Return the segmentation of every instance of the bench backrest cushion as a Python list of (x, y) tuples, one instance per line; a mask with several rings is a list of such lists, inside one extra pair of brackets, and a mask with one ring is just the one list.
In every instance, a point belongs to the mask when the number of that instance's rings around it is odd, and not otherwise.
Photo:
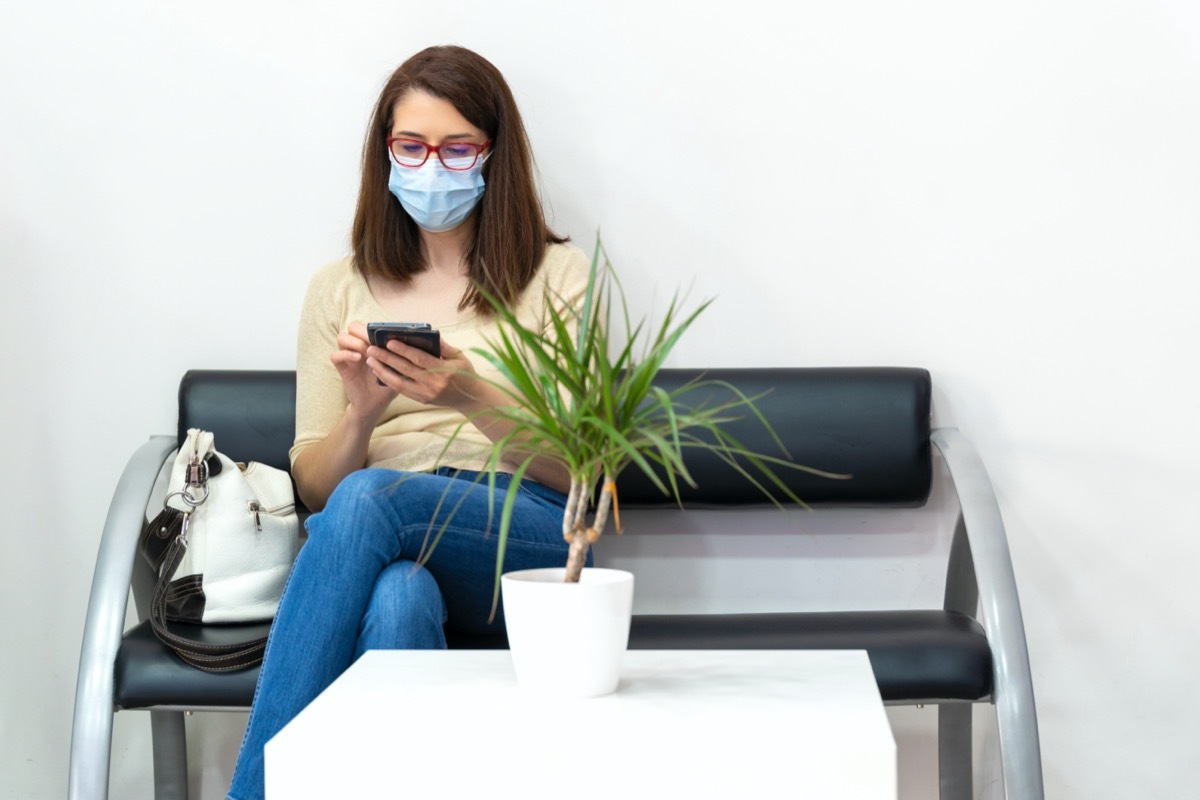
[[(784, 467), (774, 469), (796, 495), (810, 505), (920, 506), (928, 499), (932, 476), (930, 440), (931, 377), (927, 370), (915, 368), (787, 368), (663, 369), (656, 382), (669, 391), (699, 376), (704, 380), (728, 383), (755, 400), (755, 405), (772, 426), (794, 463), (851, 476), (835, 480)], [(718, 456), (692, 448), (684, 454), (696, 487), (680, 486), (684, 503), (691, 506), (760, 504), (768, 501), (759, 489)], [(739, 419), (725, 427), (747, 450), (785, 457), (760, 421), (749, 410), (740, 410)], [(639, 469), (630, 466), (618, 480), (618, 496), (622, 505), (655, 505), (667, 502), (663, 495)], [(687, 394), (687, 404), (723, 402), (735, 396), (729, 390), (704, 388)]]
[[(670, 391), (701, 375), (705, 380), (726, 382), (752, 398), (781, 439), (795, 463), (852, 476), (844, 480), (834, 480), (787, 468), (775, 470), (801, 499), (813, 505), (859, 505), (914, 506), (924, 504), (931, 486), (930, 421), (931, 379), (924, 368), (828, 368), (663, 369), (656, 383)], [(193, 370), (185, 374), (179, 392), (179, 442), (191, 427), (213, 431), (217, 448), (235, 461), (258, 461), (288, 470), (288, 452), (294, 439), (295, 375), (293, 371)], [(737, 505), (765, 503), (763, 493), (718, 457), (689, 447), (685, 457), (697, 487), (681, 486), (683, 500), (690, 505)], [(671, 502), (633, 466), (619, 478), (619, 500), (623, 506), (662, 505)], [(754, 414), (741, 410), (739, 419), (728, 426), (735, 438), (752, 451), (783, 455)], [(689, 403), (718, 403), (733, 396), (726, 390), (715, 387), (689, 393)]]
[(216, 449), (236, 462), (256, 461), (290, 471), (289, 451), (295, 439), (296, 376), (294, 371), (190, 370), (183, 376), (179, 391), (178, 441), (182, 444), (190, 427), (213, 431)]

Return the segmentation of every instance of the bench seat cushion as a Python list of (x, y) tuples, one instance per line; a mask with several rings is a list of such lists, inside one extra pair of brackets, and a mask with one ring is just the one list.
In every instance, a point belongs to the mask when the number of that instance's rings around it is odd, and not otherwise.
[(982, 627), (968, 615), (938, 610), (906, 610), (898, 611), (875, 611), (690, 615), (636, 615), (631, 623), (630, 648), (640, 649), (866, 649), (884, 701), (907, 702), (926, 700), (982, 700), (990, 697), (992, 689), (992, 655)]
[[(259, 667), (212, 674), (185, 664), (155, 636), (148, 620), (131, 629), (125, 636), (117, 654), (114, 673), (114, 701), (121, 709), (134, 709), (165, 705), (187, 708), (249, 707), (256, 687)], [(214, 643), (227, 643), (258, 638), (266, 635), (270, 626), (270, 622), (241, 625), (200, 625), (170, 622), (171, 630), (188, 637)]]
[[(687, 615), (634, 615), (629, 646), (635, 649), (867, 649), (883, 701), (985, 700), (992, 692), (992, 657), (982, 629), (974, 619), (956, 612), (921, 610), (903, 611)], [(259, 668), (213, 674), (187, 666), (157, 640), (147, 622), (128, 632), (117, 657), (115, 699), (120, 708), (144, 708), (165, 704), (182, 707), (243, 707), (251, 704)], [(230, 641), (264, 635), (268, 625), (222, 626), (180, 626), (180, 633), (200, 634), (214, 641)], [(506, 647), (505, 637), (470, 637), (446, 631), (451, 647), (489, 649)]]
[[(629, 644), (631, 649), (865, 649), (868, 653), (883, 701), (896, 703), (945, 700), (989, 700), (992, 690), (992, 657), (984, 631), (977, 621), (962, 613), (937, 610), (898, 610), (894, 611), (798, 612), (730, 614), (635, 615), (632, 620)], [(468, 636), (447, 630), (447, 638), (453, 648), (506, 648), (505, 638)]]

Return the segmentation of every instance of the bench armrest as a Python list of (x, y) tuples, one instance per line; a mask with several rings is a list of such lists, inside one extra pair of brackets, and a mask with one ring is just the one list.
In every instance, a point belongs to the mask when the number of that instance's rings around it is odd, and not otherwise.
[(1005, 786), (1009, 797), (1041, 797), (1041, 765), (1031, 673), (1023, 621), (1009, 547), (998, 503), (984, 465), (973, 445), (955, 428), (938, 428), (931, 433), (931, 441), (942, 455), (955, 487), (962, 512), (956, 539), (964, 533), (969, 552), (951, 555), (951, 572), (948, 576), (947, 605), (953, 605), (972, 594), (970, 590), (954, 586), (954, 562), (973, 564), (982, 624), (992, 649), (993, 661), (993, 701), (1001, 718), (1022, 718), (1024, 730), (1000, 727), (1000, 746), (1002, 751), (1020, 763), (1016, 771), (1020, 776), (1038, 776), (1037, 786)]
[(105, 796), (108, 777), (108, 753), (77, 758), (75, 754), (94, 753), (94, 749), (75, 745), (110, 738), (113, 712), (113, 665), (123, 634), (138, 540), (145, 523), (146, 504), (163, 462), (176, 446), (175, 436), (155, 436), (136, 450), (127, 463), (113, 495), (99, 547), (89, 600), (78, 674), (72, 737), (71, 783), (81, 797)]

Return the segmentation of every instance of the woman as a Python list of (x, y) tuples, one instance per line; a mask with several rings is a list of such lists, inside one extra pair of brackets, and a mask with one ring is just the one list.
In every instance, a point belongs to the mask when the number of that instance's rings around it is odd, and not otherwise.
[[(485, 449), (505, 435), (507, 424), (486, 412), (511, 400), (490, 382), (500, 377), (472, 348), (488, 348), (498, 329), (481, 289), (508, 302), (527, 326), (546, 326), (546, 298), (578, 308), (588, 280), (588, 259), (548, 229), (537, 197), (527, 136), (510, 90), (493, 64), (460, 47), (433, 47), (410, 58), (388, 80), (377, 103), (364, 148), (362, 180), (351, 240), (353, 256), (321, 269), (311, 282), (301, 317), (298, 350), (297, 433), (291, 457), (299, 497), (315, 514), (279, 605), (229, 797), (234, 800), (263, 797), (263, 745), (368, 648), (445, 648), (444, 622), (472, 632), (497, 631), (503, 616), (490, 623), (497, 541), (486, 484), (473, 481), (486, 464)], [(564, 565), (567, 549), (561, 530), (568, 476), (558, 463), (535, 460), (523, 485), (505, 553), (506, 570)], [(368, 344), (366, 321), (428, 322), (442, 333), (440, 358), (394, 340), (384, 350)], [(457, 510), (425, 566), (417, 566), (430, 531), (441, 527), (451, 507)], [(445, 441), (467, 419), (448, 452)]]

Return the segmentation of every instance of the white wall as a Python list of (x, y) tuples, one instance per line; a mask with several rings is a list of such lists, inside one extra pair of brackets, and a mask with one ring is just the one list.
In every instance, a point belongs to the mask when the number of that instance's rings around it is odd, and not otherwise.
[[(922, 365), (934, 371), (938, 422), (958, 424), (978, 446), (995, 483), (1009, 532), (1029, 631), (1049, 797), (1184, 797), (1198, 783), (1195, 670), (1200, 654), (1192, 575), (1200, 559), (1194, 498), (1200, 481), (1195, 273), (1200, 250), (1200, 12), (1185, 0), (1019, 0), (987, 5), (934, 0), (723, 4), (604, 2), (561, 3), (211, 2), (4, 3), (0, 29), (0, 327), (4, 337), (0, 433), (3, 622), (0, 628), (0, 797), (55, 798), (64, 795), (75, 671), (93, 559), (111, 490), (128, 454), (150, 434), (173, 431), (177, 379), (187, 367), (290, 367), (297, 312), (308, 274), (345, 250), (364, 124), (381, 81), (405, 56), (430, 43), (457, 42), (481, 51), (507, 74), (527, 118), (556, 226), (588, 248), (598, 227), (639, 309), (682, 285), (719, 300), (677, 352), (676, 365)], [(194, 725), (193, 777), (205, 797), (220, 797), (243, 720), (233, 716)], [(150, 796), (146, 715), (121, 714), (113, 751), (114, 797)], [(901, 746), (907, 793), (920, 797), (929, 754)], [(752, 578), (755, 558), (734, 562)]]

